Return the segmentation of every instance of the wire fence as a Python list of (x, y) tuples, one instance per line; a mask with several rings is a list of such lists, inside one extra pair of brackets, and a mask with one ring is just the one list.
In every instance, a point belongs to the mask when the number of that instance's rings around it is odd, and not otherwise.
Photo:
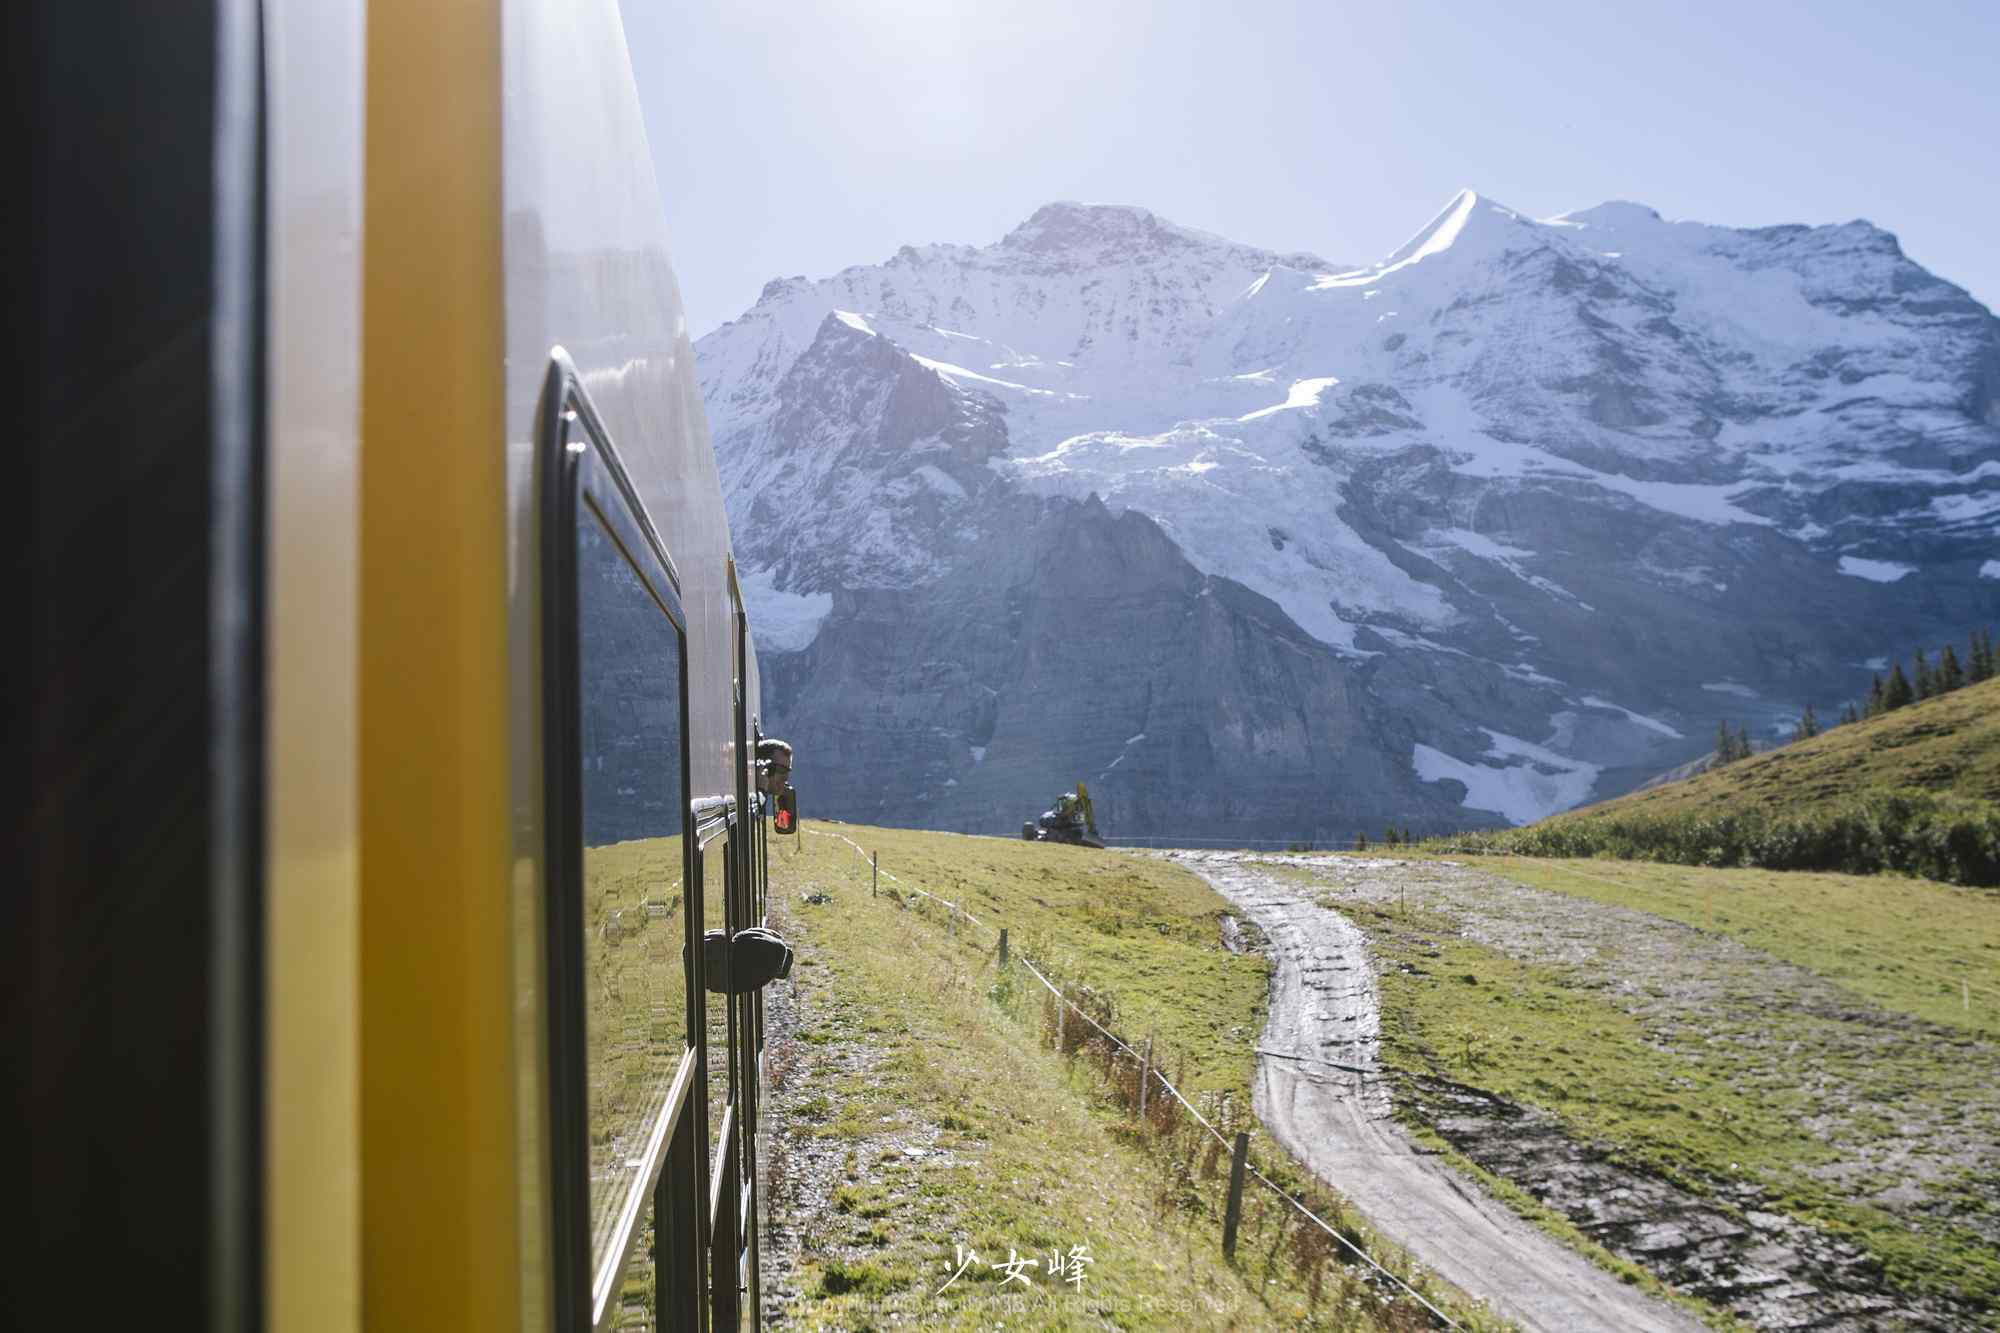
[[(1400, 1289), (1448, 1328), (1463, 1331), (1463, 1326), (1446, 1314), (1403, 1278), (1392, 1272), (1254, 1165), (1246, 1166), (1250, 1175), (1382, 1278)], [(940, 905), (967, 922), (997, 934), (998, 928), (980, 919), (961, 904), (932, 893), (878, 866), (880, 861), (843, 833), (806, 829), (818, 836), (835, 838), (847, 844), (880, 877)], [(1016, 951), (1015, 956), (1067, 1012), (1078, 1016), (1116, 1048), (1137, 1060), (1142, 1059), (1138, 1050), (1072, 1001), (1025, 952)], [(1166, 1091), (1203, 1129), (1225, 1149), (1233, 1147), (1225, 1136), (1150, 1060), (1142, 1060), (1142, 1078)], [(1356, 1068), (1355, 1072), (1374, 1073)]]
[[(1258, 860), (1306, 863), (1304, 853), (1353, 850), (1395, 855), (1478, 856), (1530, 863), (1548, 859), (1528, 857), (1487, 846), (1463, 846), (1436, 841), (1367, 840), (1365, 836), (1340, 843), (1298, 839), (1122, 839), (1117, 842), (1134, 850), (1163, 850), (1201, 843), (1216, 850), (1282, 848), (1277, 855), (1261, 851)], [(1115, 1049), (1139, 1063), (1142, 1083), (1164, 1091), (1224, 1150), (1232, 1147), (1224, 1134), (1152, 1061), (1071, 999), (1036, 960), (1017, 948), (1014, 955), (1066, 1013), (1076, 1015)], [(1246, 1163), (1247, 1176), (1284, 1200), (1305, 1221), (1320, 1230), (1370, 1270), (1408, 1296), (1449, 1329), (1464, 1328), (1403, 1278), (1391, 1271), (1252, 1162)], [(817, 836), (837, 838), (863, 859), (880, 878), (945, 909), (950, 916), (998, 936), (1000, 928), (984, 920), (962, 904), (932, 892), (885, 869), (857, 841), (838, 831), (810, 829)], [(2000, 996), (1993, 987), (1938, 971), (1934, 966), (1874, 951), (1876, 959), (1959, 989), (1966, 1008), (1972, 1008), (1972, 996)], [(1254, 1047), (1258, 1056), (1314, 1064), (1362, 1078), (1382, 1078), (1380, 1070), (1320, 1057), (1265, 1049)], [(1625, 892), (1635, 885), (1579, 867), (1566, 857), (1564, 867), (1576, 875)]]

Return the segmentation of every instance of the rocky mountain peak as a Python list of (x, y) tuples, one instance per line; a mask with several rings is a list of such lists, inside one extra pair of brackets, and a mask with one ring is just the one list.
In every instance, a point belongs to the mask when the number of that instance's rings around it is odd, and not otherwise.
[(979, 465), (1005, 448), (1005, 402), (968, 392), (920, 358), (876, 331), (861, 314), (836, 310), (825, 317), (808, 349), (795, 361), (778, 388), (780, 406), (775, 434), (787, 445), (805, 441), (836, 444), (848, 450), (865, 443), (876, 456), (872, 464), (900, 472), (910, 466), (906, 456), (914, 450)]
[(1160, 217), (1148, 209), (1127, 205), (1060, 201), (1042, 206), (992, 248), (997, 258), (1012, 255), (1081, 263), (1142, 261), (1176, 257), (1203, 258), (1212, 263), (1242, 262), (1246, 257), (1272, 265), (1311, 272), (1335, 267), (1309, 251), (1282, 253), (1250, 246)]
[[(697, 358), (752, 611), (803, 717), (894, 718), (905, 734), (883, 751), (859, 722), (841, 734), (856, 793), (908, 769), (899, 817), (1001, 832), (1080, 773), (1134, 833), (1241, 834), (1250, 811), (1274, 836), (1395, 823), (1438, 829), (1543, 812), (1627, 786), (1703, 750), (1719, 719), (1774, 733), (1810, 699), (1824, 716), (1868, 683), (1863, 663), (1891, 647), (1945, 641), (2000, 610), (2000, 321), (1865, 223), (1744, 229), (1676, 221), (1624, 200), (1541, 221), (1466, 189), (1377, 264), (1357, 269), (1234, 243), (1130, 206), (1051, 203), (991, 246), (927, 246), (814, 281), (782, 279), (749, 314), (700, 341)], [(1116, 687), (1117, 707), (1050, 720), (1058, 679)], [(1293, 778), (1259, 777), (1282, 751)], [(1189, 650), (1214, 669), (1182, 670)]]
[(791, 295), (810, 289), (811, 283), (802, 274), (789, 277), (779, 277), (769, 280), (761, 290), (757, 304), (764, 305), (779, 302)]
[(1000, 247), (1046, 253), (1060, 251), (1097, 252), (1108, 246), (1160, 248), (1219, 243), (1219, 239), (1166, 222), (1147, 209), (1127, 205), (1082, 203), (1071, 201), (1059, 201), (1042, 206), (1001, 240)]
[(1571, 223), (1581, 226), (1614, 229), (1621, 226), (1651, 226), (1664, 222), (1659, 212), (1649, 206), (1632, 201), (1612, 200), (1593, 207), (1561, 215), (1553, 221)]

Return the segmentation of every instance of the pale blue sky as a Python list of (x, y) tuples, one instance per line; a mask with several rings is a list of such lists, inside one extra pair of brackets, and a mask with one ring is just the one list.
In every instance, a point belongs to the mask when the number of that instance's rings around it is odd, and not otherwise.
[(1243, 242), (1366, 263), (1401, 243), (1464, 185), (1538, 217), (1625, 197), (1675, 217), (1742, 225), (1868, 219), (1896, 233), (1910, 256), (1994, 306), (2000, 287), (2000, 0), (1605, 2), (1182, 3), (1178, 0), (622, 0), (679, 277), (697, 334), (743, 312), (768, 278), (882, 261), (903, 243), (989, 243), (1051, 199), (1130, 203)]

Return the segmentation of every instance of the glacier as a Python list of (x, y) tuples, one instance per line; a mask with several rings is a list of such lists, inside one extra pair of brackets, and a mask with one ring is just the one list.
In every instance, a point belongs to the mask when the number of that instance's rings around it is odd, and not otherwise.
[[(1677, 221), (1624, 201), (1538, 220), (1468, 189), (1377, 264), (1357, 265), (1241, 244), (1123, 205), (1048, 204), (991, 246), (919, 245), (821, 279), (774, 279), (752, 309), (697, 342), (697, 363), (761, 652), (791, 690), (775, 719), (826, 739), (830, 808), (857, 817), (1005, 832), (1077, 776), (1103, 773), (1102, 810), (1132, 835), (1304, 836), (1373, 821), (1434, 828), (1517, 819), (1625, 788), (1701, 752), (1719, 719), (1769, 728), (1811, 700), (1827, 715), (1868, 683), (1852, 664), (1911, 642), (1953, 639), (1999, 610), (1991, 553), (2000, 547), (2000, 322), (1958, 287), (1925, 271), (1871, 224), (1732, 228)], [(1106, 693), (1091, 707), (1053, 701), (1060, 690)]]

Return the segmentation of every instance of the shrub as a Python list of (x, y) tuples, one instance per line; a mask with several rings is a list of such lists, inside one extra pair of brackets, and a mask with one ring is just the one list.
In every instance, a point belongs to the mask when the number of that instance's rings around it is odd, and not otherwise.
[(1793, 815), (1773, 815), (1755, 811), (1727, 814), (1621, 814), (1553, 819), (1523, 828), (1458, 834), (1449, 843), (1471, 850), (1553, 858), (1602, 857), (1710, 866), (1745, 866), (1778, 870), (1815, 870), (1864, 874), (1895, 871), (1968, 886), (2000, 886), (2000, 804), (1917, 789), (1872, 790), (1828, 809)]

